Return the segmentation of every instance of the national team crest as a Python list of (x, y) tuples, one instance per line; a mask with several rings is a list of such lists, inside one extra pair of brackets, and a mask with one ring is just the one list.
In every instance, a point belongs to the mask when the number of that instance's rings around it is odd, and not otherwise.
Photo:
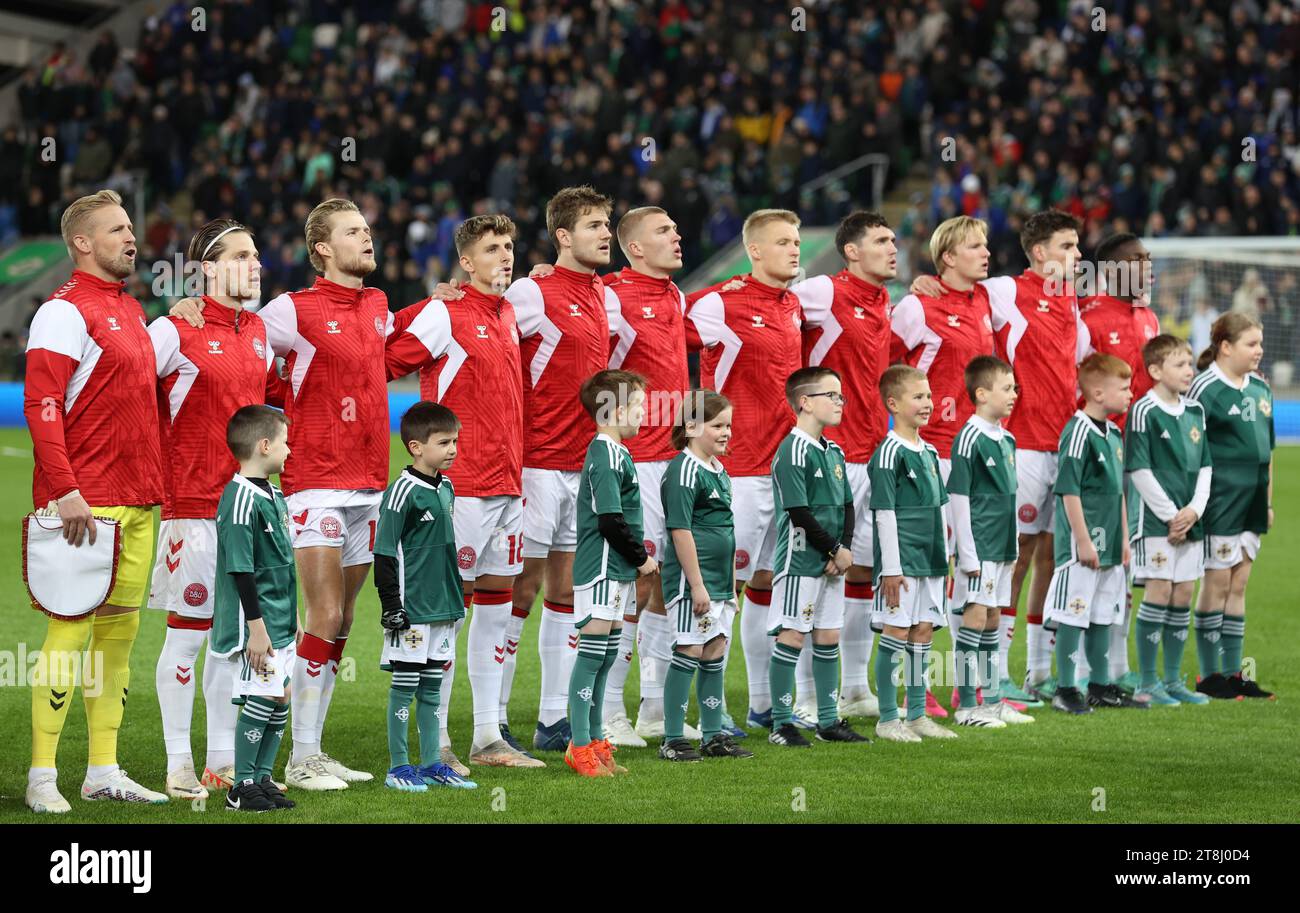
[(342, 534), (341, 522), (337, 518), (330, 516), (324, 516), (320, 522), (320, 531), (327, 539), (338, 539)]
[(1233, 549), (1231, 544), (1227, 543), (1221, 543), (1216, 550), (1216, 556), (1221, 559), (1228, 559), (1232, 554)]
[(385, 318), (378, 316), (374, 316), (374, 326), (377, 332), (381, 337), (385, 335), (386, 323)]
[(1261, 396), (1258, 403), (1258, 408), (1261, 414), (1267, 417), (1271, 415), (1271, 401), (1268, 397)]
[(402, 641), (406, 650), (411, 651), (419, 649), (424, 644), (424, 633), (422, 629), (415, 627), (411, 627), (401, 633)]
[(1157, 551), (1151, 558), (1151, 562), (1152, 566), (1158, 569), (1163, 567), (1167, 564), (1169, 559), (1163, 551)]
[(710, 616), (706, 615), (697, 618), (696, 628), (702, 634), (707, 634), (712, 626), (712, 620)]
[(745, 550), (741, 549), (737, 549), (735, 556), (735, 568), (739, 570), (748, 567), (750, 563), (750, 554)]
[(1200, 429), (1194, 426), (1189, 429), (1189, 436), (1193, 443), (1199, 443), (1202, 436)]
[(1037, 508), (1032, 504), (1025, 503), (1018, 509), (1017, 514), (1020, 521), (1026, 523), (1032, 523), (1037, 519), (1038, 513)]
[(834, 467), (833, 472), (837, 480), (842, 480), (844, 476), (843, 469), (841, 465), (837, 463)]
[(208, 591), (205, 585), (196, 582), (191, 584), (186, 587), (183, 593), (183, 598), (186, 604), (192, 607), (197, 607), (202, 605), (208, 600)]
[(646, 538), (643, 542), (644, 547), (649, 557), (654, 558), (657, 550), (654, 542)]
[(989, 580), (984, 583), (984, 590), (987, 595), (992, 596), (994, 593), (995, 587), (995, 583), (993, 580)]
[(476, 554), (475, 549), (471, 546), (466, 545), (459, 549), (457, 553), (457, 562), (460, 569), (467, 570), (473, 567), (476, 561)]
[(801, 610), (801, 615), (804, 622), (811, 623), (813, 619), (815, 609), (813, 603), (810, 602), (805, 604)]
[(1087, 608), (1085, 600), (1077, 597), (1069, 603), (1069, 608), (1076, 616), (1084, 614)]
[(265, 348), (262, 340), (258, 338), (254, 338), (252, 341), (252, 347), (255, 354), (259, 359), (265, 359)]
[(611, 608), (617, 609), (621, 607), (621, 593), (615, 591), (611, 604)]

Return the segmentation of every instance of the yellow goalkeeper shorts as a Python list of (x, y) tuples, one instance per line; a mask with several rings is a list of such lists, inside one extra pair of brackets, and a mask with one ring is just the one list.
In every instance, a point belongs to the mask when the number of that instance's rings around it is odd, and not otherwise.
[(91, 506), (92, 513), (96, 516), (116, 520), (121, 528), (121, 544), (114, 587), (107, 600), (108, 604), (140, 608), (148, 593), (154, 553), (155, 535), (154, 511), (152, 507), (129, 506), (121, 507)]

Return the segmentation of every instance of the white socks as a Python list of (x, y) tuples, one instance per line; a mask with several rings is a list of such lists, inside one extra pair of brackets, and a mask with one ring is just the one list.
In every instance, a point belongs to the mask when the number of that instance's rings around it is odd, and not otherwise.
[(452, 656), (445, 664), (442, 671), (442, 678), (440, 692), (440, 701), (437, 713), (439, 721), (440, 735), (440, 747), (444, 749), (449, 748), (451, 743), (448, 731), (448, 719), (456, 668), (456, 658), (458, 651), (459, 636), (466, 620), (462, 618), (456, 621), (453, 635)]
[(1131, 607), (1131, 599), (1125, 597), (1121, 606), (1122, 615), (1120, 620), (1110, 626), (1110, 638), (1108, 658), (1109, 662), (1109, 676), (1112, 684), (1130, 671), (1128, 655), (1128, 638), (1132, 614)]
[(1045, 680), (1050, 676), (1052, 664), (1052, 652), (1054, 648), (1054, 638), (1044, 629), (1042, 615), (1026, 615), (1027, 649), (1026, 663), (1027, 673), (1027, 681), (1031, 684), (1036, 684)]
[[(196, 662), (207, 635), (207, 631), (169, 626), (166, 630), (165, 640), (156, 665), (155, 682), (160, 707), (168, 773), (193, 765), (191, 749), (191, 725), (197, 674)], [(207, 665), (213, 664), (209, 658)]]
[(748, 707), (759, 714), (770, 709), (772, 705), (769, 678), (769, 666), (775, 638), (766, 633), (771, 596), (771, 590), (754, 591), (747, 588), (745, 592), (745, 601), (740, 614), (741, 644), (745, 658), (748, 683)]
[(512, 590), (485, 591), (476, 590), (474, 594), (467, 638), (466, 663), (472, 692), (474, 729), (472, 748), (482, 748), (500, 739), (499, 722), (505, 658), (505, 635), (512, 608)]
[[(874, 633), (870, 627), (870, 599), (863, 597), (846, 595), (844, 625), (841, 634), (841, 696), (848, 700), (871, 693), (869, 663), (874, 641)], [(846, 590), (855, 584), (846, 584)], [(865, 583), (856, 586), (866, 587)]]
[(1002, 613), (999, 620), (999, 638), (996, 658), (997, 666), (994, 673), (998, 679), (1010, 679), (1009, 656), (1014, 637), (1016, 615)]
[[(630, 669), (637, 638), (638, 622), (629, 620), (625, 617), (621, 631), (618, 654), (608, 674), (606, 685), (604, 704), (602, 712), (606, 721), (621, 712), (626, 713), (624, 701), (624, 688)], [(650, 613), (644, 611), (642, 618)]]
[(812, 638), (810, 634), (804, 637), (804, 643), (796, 663), (795, 678), (795, 707), (801, 707), (812, 708), (816, 706), (817, 700), (814, 677), (812, 671)]
[(203, 690), (207, 723), (207, 742), (206, 767), (214, 771), (234, 765), (235, 734), (239, 707), (231, 701), (234, 685), (234, 665), (220, 660), (210, 654), (204, 660)]
[(663, 720), (663, 692), (668, 666), (671, 660), (673, 633), (671, 623), (667, 615), (657, 615), (646, 611), (641, 616), (637, 646), (640, 680), (640, 704), (637, 717), (651, 722)]
[(508, 705), (511, 693), (519, 645), (526, 616), (517, 615), (512, 607), (503, 631), (504, 656), (501, 671), (501, 682), (499, 702), (499, 724), (504, 725), (508, 724)]
[(551, 726), (567, 717), (568, 688), (573, 666), (577, 657), (578, 631), (574, 628), (572, 612), (559, 612), (549, 607), (550, 603), (544, 600), (538, 642), (538, 651), (541, 663), (541, 689), (538, 717), (538, 725)]

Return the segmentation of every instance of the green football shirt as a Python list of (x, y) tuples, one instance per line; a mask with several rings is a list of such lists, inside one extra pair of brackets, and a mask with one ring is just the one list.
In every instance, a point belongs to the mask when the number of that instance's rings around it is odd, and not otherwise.
[(430, 482), (416, 474), (413, 467), (406, 467), (386, 490), (381, 504), (373, 553), (397, 559), (402, 603), (412, 624), (444, 623), (464, 618), (465, 610), (453, 525), (454, 489), (450, 479), (440, 473)]
[(1077, 559), (1077, 548), (1063, 504), (1064, 495), (1080, 496), (1086, 526), (1099, 558), (1099, 566), (1103, 568), (1122, 564), (1123, 550), (1127, 535), (1126, 519), (1123, 515), (1124, 481), (1124, 451), (1121, 432), (1113, 422), (1105, 421), (1105, 433), (1080, 409), (1068, 421), (1061, 435), (1058, 454), (1058, 475), (1055, 487), (1054, 550), (1055, 564), (1059, 567)]
[(845, 505), (853, 503), (843, 452), (836, 443), (825, 438), (818, 441), (796, 426), (781, 442), (771, 464), (777, 526), (777, 538), (774, 555), (774, 579), (790, 576), (818, 577), (823, 575), (830, 556), (815, 550), (799, 530), (793, 529), (787, 510), (792, 507), (807, 507), (820, 527), (838, 541), (844, 534)]
[(1217, 364), (1213, 364), (1193, 381), (1188, 396), (1203, 406), (1213, 470), (1211, 493), (1202, 522), (1208, 535), (1231, 536), (1247, 531), (1263, 534), (1267, 531), (1269, 466), (1275, 442), (1272, 393), (1266, 382), (1254, 374), (1248, 375), (1241, 386), (1232, 385)]
[(680, 564), (671, 532), (676, 529), (689, 530), (694, 538), (702, 579), (712, 601), (735, 600), (735, 539), (731, 480), (720, 462), (705, 463), (689, 450), (683, 450), (668, 463), (661, 485), (661, 496), (668, 535), (662, 571), (662, 584), (665, 606), (670, 608), (679, 600), (690, 600), (690, 584)]
[[(1182, 398), (1177, 405), (1170, 405), (1159, 398), (1153, 389), (1140, 398), (1129, 412), (1124, 433), (1125, 471), (1150, 470), (1166, 495), (1180, 509), (1192, 502), (1200, 469), (1211, 465), (1203, 408), (1199, 403)], [(1130, 529), (1134, 538), (1168, 536), (1168, 525), (1159, 519), (1135, 492), (1128, 506)], [(1186, 535), (1190, 541), (1202, 540), (1204, 535), (1202, 523), (1198, 521)]]
[(940, 472), (938, 452), (933, 446), (921, 440), (916, 444), (908, 442), (891, 430), (873, 454), (868, 466), (871, 489), (870, 506), (873, 512), (873, 565), (875, 582), (878, 586), (884, 565), (878, 511), (891, 511), (895, 514), (900, 562), (903, 575), (913, 577), (947, 576), (948, 556), (946, 546), (946, 526), (942, 508), (949, 500)]
[(636, 470), (627, 448), (602, 433), (596, 436), (588, 447), (580, 479), (577, 500), (577, 542), (573, 573), (574, 588), (587, 587), (601, 580), (629, 581), (637, 579), (638, 570), (610, 546), (599, 530), (598, 517), (602, 514), (622, 514), (625, 522), (635, 537), (643, 539), (643, 524), (641, 502)]
[(296, 607), (296, 578), (287, 507), (279, 489), (273, 486), (269, 492), (237, 473), (223, 490), (217, 513), (217, 548), (213, 621), (211, 631), (211, 651), (220, 656), (230, 656), (245, 649), (248, 638), (247, 624), (232, 573), (252, 573), (256, 587), (259, 609), (273, 649), (279, 649), (295, 642), (298, 623)]
[(949, 495), (963, 495), (969, 498), (971, 531), (977, 555), (981, 561), (1003, 562), (1016, 560), (1018, 553), (1018, 533), (1016, 519), (1017, 478), (1015, 464), (1015, 438), (1000, 425), (991, 424), (973, 414), (954, 439), (947, 489)]

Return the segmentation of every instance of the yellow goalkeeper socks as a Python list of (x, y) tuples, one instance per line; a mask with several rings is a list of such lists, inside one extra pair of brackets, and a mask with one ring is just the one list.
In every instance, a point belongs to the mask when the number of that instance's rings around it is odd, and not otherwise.
[(89, 753), (88, 762), (89, 766), (116, 765), (117, 735), (122, 721), (129, 685), (129, 658), (139, 625), (139, 610), (121, 614), (95, 617), (90, 648), (92, 667), (99, 675), (95, 688), (85, 690), (85, 704), (89, 733)]
[(93, 615), (79, 620), (50, 619), (39, 662), (35, 670), (32, 692), (32, 768), (55, 768), (58, 742), (65, 721), (86, 645), (94, 620)]

